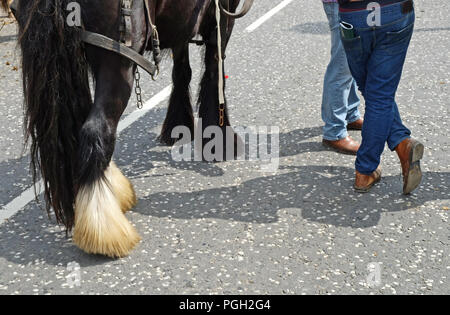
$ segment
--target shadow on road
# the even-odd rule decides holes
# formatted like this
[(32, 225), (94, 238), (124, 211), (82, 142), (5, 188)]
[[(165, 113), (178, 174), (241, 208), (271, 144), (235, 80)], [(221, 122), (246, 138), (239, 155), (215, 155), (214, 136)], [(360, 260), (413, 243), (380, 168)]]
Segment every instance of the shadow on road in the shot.
[[(116, 162), (120, 167), (126, 171), (128, 177), (133, 178), (138, 178), (147, 177), (148, 171), (154, 167), (154, 162), (164, 162), (166, 166), (176, 169), (196, 172), (201, 175), (207, 177), (217, 177), (223, 175), (223, 171), (218, 164), (192, 161), (185, 161), (177, 162), (172, 159), (170, 150), (158, 151), (152, 150), (159, 145), (156, 139), (158, 135), (154, 133), (142, 131), (137, 137), (135, 129), (122, 134), (116, 152)], [(328, 150), (319, 142), (306, 142), (304, 141), (322, 135), (322, 127), (312, 127), (310, 128), (300, 129), (280, 134), (280, 157), (294, 156), (306, 152), (319, 152)], [(137, 129), (144, 129), (145, 121), (137, 123)]]
[[(234, 187), (223, 187), (187, 193), (163, 192), (155, 193), (139, 200), (138, 204), (134, 211), (150, 217), (184, 219), (210, 218), (259, 224), (277, 222), (279, 218), (279, 211), (284, 209), (289, 210), (290, 215), (298, 216), (306, 220), (340, 227), (363, 228), (377, 226), (382, 213), (404, 211), (417, 207), (431, 201), (438, 201), (450, 199), (450, 173), (425, 172), (422, 188), (415, 195), (407, 197), (401, 195), (401, 177), (387, 177), (369, 194), (356, 194), (352, 188), (354, 172), (353, 168), (330, 166), (282, 166), (278, 175), (254, 178)], [(76, 261), (83, 267), (111, 262), (108, 258), (86, 254), (74, 246), (66, 236), (63, 230), (47, 219), (42, 210), (33, 202), (7, 222), (0, 226), (0, 258), (19, 264), (26, 264), (44, 261), (49, 264), (66, 266), (69, 262)], [(147, 177), (150, 183), (153, 176), (164, 176), (160, 172), (156, 175), (149, 174), (149, 170), (155, 167), (154, 162), (161, 161), (177, 169), (190, 170), (206, 177), (223, 176), (223, 170), (216, 164), (184, 162), (173, 162), (168, 151), (159, 151), (151, 150), (157, 146), (155, 134), (147, 130), (148, 123), (147, 116), (120, 136), (116, 157), (117, 162), (129, 177)], [(317, 152), (325, 150), (319, 143), (301, 142), (321, 135), (321, 128), (313, 127), (280, 134), (281, 156), (289, 156), (307, 152)], [(165, 112), (161, 111), (150, 117), (158, 122)]]
[(147, 215), (159, 217), (170, 217), (180, 219), (207, 218), (214, 218), (226, 220), (259, 223), (270, 223), (277, 222), (278, 218), (277, 212), (282, 209), (295, 209), (290, 213), (294, 213), (310, 221), (342, 227), (365, 228), (377, 225), (382, 213), (402, 211), (417, 207), (429, 201), (434, 201), (450, 199), (450, 173), (436, 173), (430, 172), (424, 174), (424, 187), (431, 185), (436, 188), (430, 192), (423, 189), (419, 190), (415, 196), (404, 196), (400, 194), (401, 188), (400, 177), (387, 177), (383, 179), (383, 183), (378, 186), (369, 194), (356, 194), (352, 188), (354, 170), (349, 168), (321, 166), (309, 166), (305, 167), (285, 167), (283, 171), (289, 170), (290, 172), (280, 175), (253, 179), (235, 187), (216, 188), (204, 191), (184, 193), (164, 192), (150, 195), (139, 203), (135, 211)]
[[(233, 221), (271, 224), (278, 221), (278, 211), (285, 209), (289, 210), (290, 215), (298, 216), (309, 221), (341, 227), (364, 228), (377, 225), (383, 213), (391, 212), (406, 211), (432, 201), (450, 200), (450, 173), (440, 173), (428, 172), (424, 174), (424, 187), (433, 189), (420, 189), (415, 196), (407, 197), (401, 195), (399, 191), (401, 187), (398, 177), (388, 177), (369, 194), (361, 195), (354, 193), (351, 188), (353, 170), (349, 168), (321, 166), (309, 166), (305, 167), (287, 167), (280, 171), (290, 171), (284, 174), (250, 180), (237, 187), (226, 187), (187, 193), (177, 193), (165, 192), (153, 194), (139, 201), (137, 206), (133, 211), (152, 217), (182, 219), (210, 218)], [(36, 218), (43, 213), (34, 205), (17, 214), (14, 219), (0, 226), (0, 257), (18, 264), (26, 264), (44, 261), (49, 264), (66, 266), (69, 262), (76, 261), (83, 267), (111, 262), (112, 260), (101, 256), (87, 255), (77, 248), (66, 238), (63, 230), (55, 227), (46, 217)]]

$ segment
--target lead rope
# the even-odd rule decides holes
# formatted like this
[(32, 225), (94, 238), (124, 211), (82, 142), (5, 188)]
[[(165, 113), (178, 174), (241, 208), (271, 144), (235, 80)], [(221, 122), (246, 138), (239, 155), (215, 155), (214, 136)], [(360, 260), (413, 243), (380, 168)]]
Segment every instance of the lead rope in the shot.
[(156, 26), (151, 23), (150, 16), (149, 17), (149, 21), (152, 32), (151, 38), (152, 42), (152, 49), (153, 59), (157, 70), (155, 74), (151, 76), (153, 81), (156, 81), (160, 73), (160, 69), (159, 66), (162, 59), (160, 45), (159, 34)]
[(223, 64), (222, 49), (222, 43), (221, 24), (220, 26), (221, 20), (221, 14), (219, 0), (215, 0), (216, 10), (217, 32), (217, 37), (218, 59), (218, 85), (219, 107), (219, 127), (223, 127), (225, 123), (225, 105), (224, 84)]

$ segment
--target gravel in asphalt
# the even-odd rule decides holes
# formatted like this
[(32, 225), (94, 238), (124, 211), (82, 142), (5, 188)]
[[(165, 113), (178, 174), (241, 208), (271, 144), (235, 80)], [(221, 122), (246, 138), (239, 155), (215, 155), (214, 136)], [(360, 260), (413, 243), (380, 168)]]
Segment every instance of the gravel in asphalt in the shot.
[[(172, 161), (170, 149), (159, 145), (156, 139), (166, 112), (166, 102), (154, 108), (119, 135), (114, 160), (135, 185), (139, 201), (137, 207), (127, 215), (144, 239), (128, 258), (116, 260), (84, 254), (66, 237), (63, 228), (55, 224), (34, 201), (0, 225), (0, 294), (331, 294), (448, 294), (450, 290), (450, 235), (448, 218), (450, 205), (450, 143), (449, 139), (450, 83), (450, 3), (445, 0), (416, 0), (417, 17), (416, 28), (398, 94), (398, 101), (404, 122), (412, 129), (414, 136), (427, 144), (423, 162), (424, 180), (420, 188), (412, 196), (403, 196), (399, 164), (395, 155), (387, 150), (383, 157), (384, 180), (368, 194), (360, 195), (353, 191), (354, 157), (338, 154), (323, 147), (321, 143), (322, 124), (320, 112), (323, 76), (330, 56), (328, 27), (320, 0), (296, 0), (252, 33), (244, 31), (247, 27), (282, 0), (258, 0), (248, 17), (238, 22), (227, 55), (227, 94), (232, 124), (239, 126), (278, 126), (280, 130), (280, 167), (277, 173), (262, 173), (257, 162), (228, 162), (215, 164)], [(15, 24), (5, 25), (0, 34), (0, 153), (1, 186), (0, 206), (6, 205), (31, 185), (27, 155), (23, 153), (21, 84)], [(171, 61), (168, 57), (163, 66), (161, 79), (155, 83), (145, 76), (143, 87), (147, 100), (170, 84)], [(191, 91), (196, 95), (201, 66), (198, 48), (192, 47), (194, 77)], [(372, 287), (368, 282), (371, 262), (380, 267), (381, 283)], [(80, 283), (72, 287), (73, 263), (80, 265)], [(126, 114), (136, 109), (133, 97)], [(358, 132), (350, 132), (353, 137), (360, 139)]]

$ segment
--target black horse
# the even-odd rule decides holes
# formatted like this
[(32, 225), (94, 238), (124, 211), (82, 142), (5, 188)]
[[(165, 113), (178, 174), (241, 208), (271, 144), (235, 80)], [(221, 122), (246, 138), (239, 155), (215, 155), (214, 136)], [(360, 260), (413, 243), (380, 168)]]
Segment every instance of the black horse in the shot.
[[(121, 0), (77, 0), (81, 8), (82, 28), (69, 26), (66, 22), (68, 13), (67, 6), (75, 0), (16, 0), (14, 13), (19, 25), (19, 41), (22, 57), (26, 136), (31, 140), (32, 169), (35, 180), (41, 176), (44, 182), (47, 210), (54, 209), (57, 221), (64, 224), (69, 232), (73, 227), (73, 239), (76, 245), (88, 253), (102, 254), (112, 257), (125, 257), (141, 239), (123, 214), (136, 204), (135, 192), (130, 182), (111, 161), (115, 145), (118, 122), (128, 103), (132, 91), (136, 67), (134, 63), (116, 53), (83, 43), (82, 29), (101, 34), (119, 42), (121, 36), (122, 14)], [(199, 96), (199, 115), (203, 122), (203, 128), (210, 126), (220, 126), (224, 129), (230, 125), (225, 106), (224, 124), (219, 121), (218, 83), (219, 75), (216, 14), (215, 0), (134, 0), (132, 10), (132, 49), (142, 54), (152, 49), (146, 5), (151, 9), (151, 19), (159, 32), (161, 49), (171, 50), (173, 54), (173, 89), (160, 138), (163, 143), (171, 145), (177, 140), (170, 137), (175, 126), (187, 126), (194, 135), (194, 121), (189, 89), (192, 73), (189, 60), (189, 42), (195, 37), (201, 36), (205, 46), (205, 69)], [(232, 33), (234, 22), (229, 12), (222, 10), (223, 23), (227, 23), (223, 52)], [(237, 10), (240, 0), (227, 0), (231, 14)], [(91, 73), (95, 86), (95, 97), (92, 99), (89, 81)], [(9, 0), (0, 0), (5, 9)]]

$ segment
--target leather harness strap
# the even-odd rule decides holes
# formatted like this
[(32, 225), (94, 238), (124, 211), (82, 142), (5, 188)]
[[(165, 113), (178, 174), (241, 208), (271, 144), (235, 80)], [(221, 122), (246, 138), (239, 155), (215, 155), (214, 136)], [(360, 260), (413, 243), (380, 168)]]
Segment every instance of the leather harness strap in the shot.
[(156, 25), (152, 22), (152, 8), (154, 13), (156, 10), (156, 6), (153, 4), (156, 2), (152, 1), (153, 6), (151, 8), (150, 5), (150, 0), (144, 0), (144, 4), (147, 16), (147, 22), (149, 26), (148, 28), (150, 31), (150, 39), (152, 44), (152, 48), (153, 58), (157, 68), (162, 60), (162, 59), (160, 47), (160, 43), (159, 36)]
[[(131, 18), (132, 14), (133, 0), (121, 0), (121, 9), (122, 21), (120, 29), (121, 39), (119, 42), (100, 34), (83, 30), (82, 33), (82, 40), (86, 43), (118, 54), (130, 60), (138, 65), (146, 71), (153, 77), (157, 76), (159, 69), (158, 65), (161, 60), (159, 45), (159, 39), (155, 39), (158, 47), (154, 47), (154, 57), (156, 65), (131, 48), (133, 43), (132, 42), (133, 35), (132, 22)], [(150, 26), (152, 42), (154, 46), (155, 46), (155, 42), (154, 38), (157, 34), (156, 27), (152, 24), (151, 19), (150, 11), (146, 0), (143, 0), (146, 9), (147, 19)]]
[[(120, 29), (121, 38), (121, 42), (116, 41), (100, 34), (83, 30), (82, 33), (82, 40), (86, 43), (94, 46), (99, 47), (118, 54), (132, 61), (141, 67), (154, 78), (159, 72), (159, 64), (161, 61), (161, 55), (159, 38), (156, 26), (153, 24), (151, 10), (149, 3), (150, 0), (143, 0), (147, 18), (148, 28), (150, 31), (150, 35), (152, 46), (154, 64), (132, 49), (132, 40), (133, 36), (132, 21), (132, 16), (133, 0), (121, 0), (121, 9), (122, 21)], [(233, 13), (229, 12), (229, 0), (220, 0), (215, 2), (220, 6), (220, 12), (228, 18), (240, 18), (247, 14), (253, 4), (254, 0), (245, 0), (241, 11), (237, 13)], [(228, 19), (226, 23), (220, 23), (219, 29), (221, 34), (217, 36), (223, 35), (220, 46), (225, 47), (228, 24)], [(200, 42), (195, 43), (200, 45)]]
[[(82, 40), (86, 43), (114, 52), (132, 61), (144, 69), (151, 75), (154, 80), (159, 73), (159, 64), (161, 60), (160, 42), (158, 32), (156, 27), (152, 22), (152, 15), (149, 0), (143, 0), (145, 10), (147, 25), (147, 31), (150, 35), (151, 40), (154, 64), (148, 60), (131, 48), (133, 43), (132, 14), (133, 0), (121, 0), (121, 11), (122, 21), (120, 29), (121, 39), (120, 43), (103, 35), (83, 30), (82, 33)], [(230, 0), (213, 0), (215, 4), (215, 13), (217, 25), (216, 41), (218, 52), (217, 56), (218, 62), (218, 70), (219, 74), (218, 83), (219, 109), (219, 126), (223, 127), (225, 124), (225, 105), (224, 86), (223, 59), (225, 58), (224, 49), (228, 40), (229, 20), (240, 18), (247, 14), (255, 0), (245, 0), (242, 10), (238, 13), (230, 13)], [(142, 108), (141, 89), (139, 85), (140, 75), (137, 67), (135, 76), (136, 84), (136, 92), (138, 100), (138, 108)], [(226, 19), (221, 20), (222, 14)]]
[(83, 31), (82, 35), (82, 39), (85, 43), (102, 48), (107, 50), (118, 54), (132, 61), (141, 67), (151, 75), (153, 76), (157, 74), (158, 70), (156, 66), (151, 62), (141, 55), (134, 50), (128, 47), (123, 44), (109, 38), (103, 35), (87, 31)]
[(132, 10), (133, 0), (121, 0), (121, 7), (122, 21), (123, 19), (121, 26), (121, 40), (127, 47), (131, 47), (132, 45), (132, 20), (131, 18), (132, 14)]

